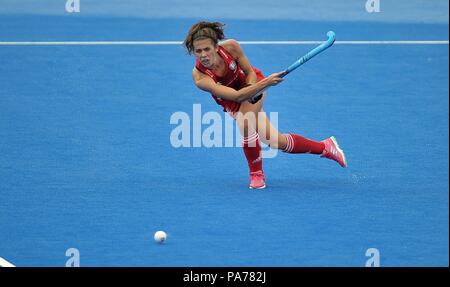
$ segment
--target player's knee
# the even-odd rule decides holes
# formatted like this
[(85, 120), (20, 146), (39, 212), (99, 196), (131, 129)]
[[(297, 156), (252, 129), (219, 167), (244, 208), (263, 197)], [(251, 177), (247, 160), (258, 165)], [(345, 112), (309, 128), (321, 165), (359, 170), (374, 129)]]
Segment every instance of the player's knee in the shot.
[(248, 113), (243, 115), (239, 115), (236, 117), (236, 121), (238, 126), (241, 130), (242, 131), (247, 131), (251, 129), (255, 129), (255, 128), (257, 125), (256, 119), (252, 113)]
[(236, 122), (239, 129), (240, 129), (241, 133), (248, 133), (249, 127), (248, 123), (247, 121), (237, 120)]
[(261, 140), (268, 146), (273, 149), (279, 149), (280, 147), (279, 143), (278, 143), (277, 139), (275, 139), (268, 137), (270, 138), (264, 137), (262, 137)]
[(272, 142), (268, 144), (269, 147), (273, 149), (279, 149), (279, 146), (277, 142)]
[(279, 135), (275, 145), (271, 146), (271, 147), (275, 149), (275, 148), (277, 149), (284, 150), (286, 148), (287, 142), (286, 138), (282, 135)]

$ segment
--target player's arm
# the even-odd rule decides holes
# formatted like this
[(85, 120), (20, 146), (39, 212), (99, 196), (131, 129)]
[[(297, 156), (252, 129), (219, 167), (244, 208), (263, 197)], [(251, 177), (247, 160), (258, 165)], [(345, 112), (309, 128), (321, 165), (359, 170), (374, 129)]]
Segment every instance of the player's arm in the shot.
[(205, 91), (209, 92), (217, 97), (227, 100), (235, 101), (240, 103), (249, 99), (258, 94), (262, 93), (266, 89), (271, 86), (275, 85), (284, 80), (279, 77), (283, 72), (275, 73), (264, 79), (256, 83), (238, 90), (215, 83), (211, 78), (194, 68), (192, 75), (195, 85), (199, 88)]
[[(229, 39), (222, 44), (232, 55), (234, 59), (238, 62), (240, 66), (246, 75), (246, 82), (247, 86), (257, 83), (257, 76), (246, 55), (239, 43), (235, 40)], [(249, 99), (250, 103), (254, 104), (261, 100), (263, 96), (262, 92)]]
[(222, 44), (225, 49), (231, 53), (233, 57), (239, 64), (247, 76), (246, 81), (247, 84), (253, 84), (257, 82), (257, 76), (252, 67), (249, 60), (248, 59), (239, 43), (235, 40), (234, 39), (225, 40)]

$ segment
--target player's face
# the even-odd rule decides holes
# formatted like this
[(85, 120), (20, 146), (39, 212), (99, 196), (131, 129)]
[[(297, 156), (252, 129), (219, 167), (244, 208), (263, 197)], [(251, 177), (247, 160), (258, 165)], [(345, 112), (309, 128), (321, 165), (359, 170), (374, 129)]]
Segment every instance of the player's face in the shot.
[(211, 39), (197, 39), (199, 40), (195, 40), (193, 44), (194, 48), (194, 52), (195, 56), (199, 59), (202, 65), (207, 68), (212, 69), (214, 66), (216, 62), (218, 48)]

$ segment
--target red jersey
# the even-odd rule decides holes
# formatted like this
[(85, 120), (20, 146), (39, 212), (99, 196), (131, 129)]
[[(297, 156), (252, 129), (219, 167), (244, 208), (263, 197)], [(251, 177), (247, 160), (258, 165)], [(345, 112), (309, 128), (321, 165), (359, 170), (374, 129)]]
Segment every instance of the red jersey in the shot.
[[(220, 77), (213, 73), (213, 71), (208, 69), (204, 67), (198, 59), (196, 61), (196, 68), (201, 72), (207, 75), (213, 79), (216, 83), (238, 90), (242, 88), (246, 85), (246, 78), (247, 76), (240, 66), (233, 57), (226, 49), (219, 45), (218, 53), (225, 63), (226, 71), (224, 76)], [(238, 111), (240, 107), (240, 103), (233, 101), (222, 99), (212, 94), (212, 96), (217, 103), (222, 106), (224, 111), (231, 113), (234, 113)], [(259, 81), (264, 78), (262, 72), (258, 69), (253, 67), (253, 69), (257, 75), (257, 80)]]

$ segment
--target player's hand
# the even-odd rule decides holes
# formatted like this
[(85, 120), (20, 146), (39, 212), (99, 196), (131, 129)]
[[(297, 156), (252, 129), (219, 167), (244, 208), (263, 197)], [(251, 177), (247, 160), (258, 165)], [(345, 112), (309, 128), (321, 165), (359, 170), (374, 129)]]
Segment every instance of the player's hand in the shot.
[(281, 71), (281, 72), (271, 74), (271, 75), (266, 78), (269, 86), (274, 86), (282, 82), (284, 79), (280, 77), (285, 73), (285, 71)]

